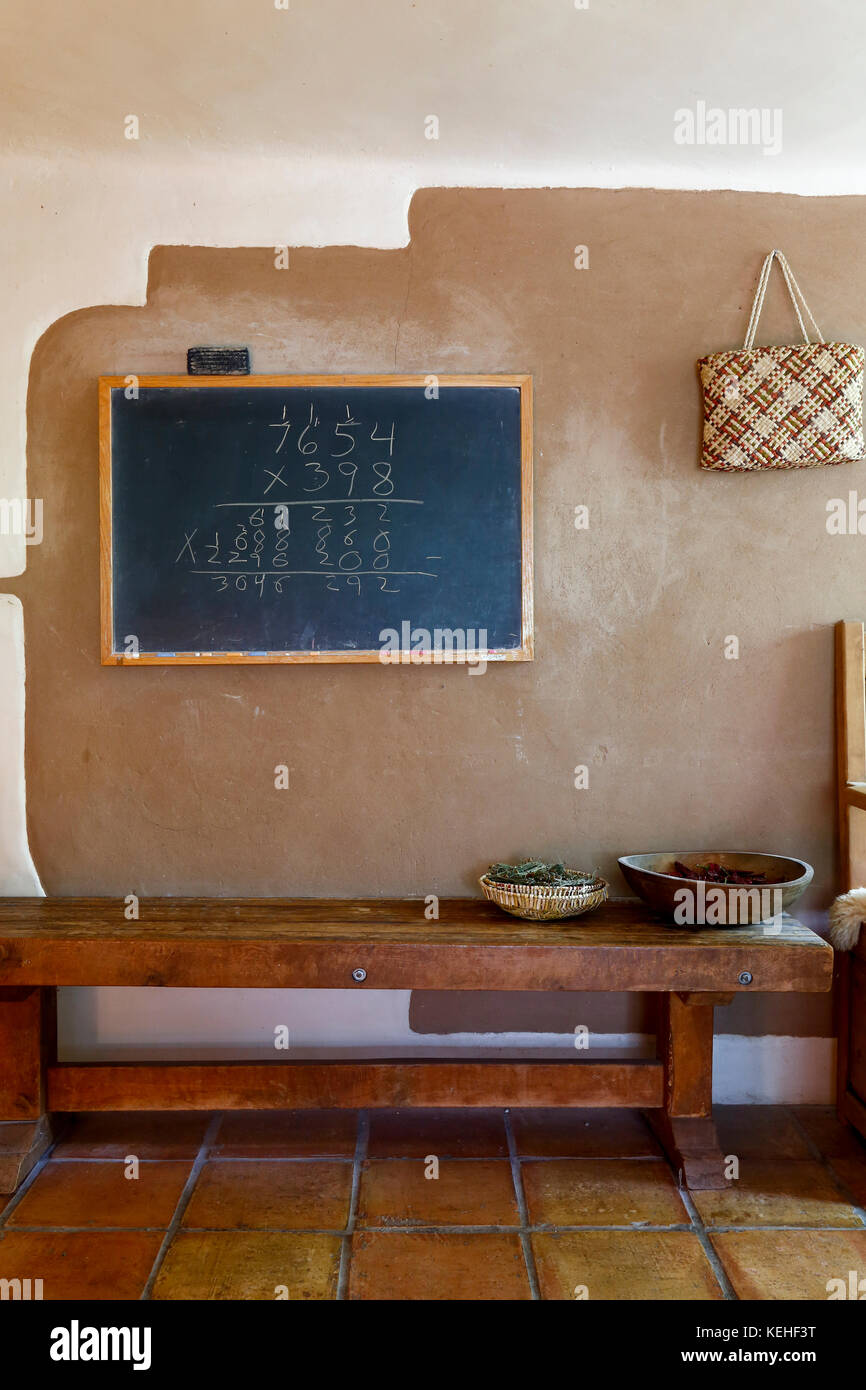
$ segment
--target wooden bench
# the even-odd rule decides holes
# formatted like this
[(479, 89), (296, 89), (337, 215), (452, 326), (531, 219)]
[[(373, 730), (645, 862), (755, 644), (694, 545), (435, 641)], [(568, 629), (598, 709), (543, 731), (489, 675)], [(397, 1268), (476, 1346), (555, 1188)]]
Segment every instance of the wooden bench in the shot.
[[(127, 921), (118, 899), (0, 899), (0, 1190), (12, 1191), (52, 1140), (51, 1112), (155, 1109), (620, 1106), (644, 1108), (673, 1163), (692, 1187), (723, 1187), (723, 1162), (711, 1117), (713, 1010), (741, 992), (827, 991), (831, 985), (834, 952), (816, 935), (788, 916), (779, 926), (695, 930), (666, 926), (635, 902), (609, 902), (594, 914), (559, 925), (517, 921), (481, 900), (441, 900), (438, 921), (425, 920), (423, 901), (142, 899), (139, 921)], [(660, 996), (655, 1060), (589, 1060), (578, 1049), (560, 1061), (453, 1060), (58, 1063), (54, 994), (57, 986), (592, 991), (650, 992)]]

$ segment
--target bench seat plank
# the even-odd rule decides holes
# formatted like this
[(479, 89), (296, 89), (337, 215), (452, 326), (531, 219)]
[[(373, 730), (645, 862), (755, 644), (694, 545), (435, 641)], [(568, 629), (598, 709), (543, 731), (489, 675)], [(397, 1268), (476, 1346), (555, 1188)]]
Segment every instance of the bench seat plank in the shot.
[[(0, 986), (71, 985), (436, 989), (734, 992), (827, 991), (832, 983), (833, 951), (826, 942), (788, 915), (776, 926), (690, 929), (663, 923), (635, 901), (608, 902), (592, 914), (558, 924), (528, 922), (507, 916), (483, 899), (441, 899), (437, 922), (424, 919), (424, 900), (352, 900), (141, 898), (139, 920), (126, 921), (122, 899), (9, 898), (0, 900)], [(367, 971), (362, 983), (352, 980), (353, 970)]]

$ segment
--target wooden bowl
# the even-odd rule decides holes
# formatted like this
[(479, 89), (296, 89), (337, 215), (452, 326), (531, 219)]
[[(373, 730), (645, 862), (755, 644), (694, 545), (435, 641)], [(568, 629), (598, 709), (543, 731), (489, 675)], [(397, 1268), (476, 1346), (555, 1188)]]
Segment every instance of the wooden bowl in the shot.
[(479, 880), (484, 896), (509, 914), (528, 920), (549, 921), (576, 917), (599, 906), (606, 900), (608, 886), (605, 880), (595, 877), (582, 884), (557, 886), (547, 885), (530, 886), (492, 882), (485, 873)]
[[(705, 851), (701, 852), (671, 852), (631, 855), (618, 858), (621, 871), (627, 883), (649, 908), (679, 925), (733, 927), (769, 921), (780, 911), (788, 911), (812, 880), (813, 868), (799, 859), (761, 853)], [(673, 872), (674, 861), (679, 861), (690, 869), (713, 861), (727, 868), (766, 874), (767, 883), (761, 885), (717, 884), (681, 877)], [(692, 898), (682, 896), (682, 889), (690, 890)]]

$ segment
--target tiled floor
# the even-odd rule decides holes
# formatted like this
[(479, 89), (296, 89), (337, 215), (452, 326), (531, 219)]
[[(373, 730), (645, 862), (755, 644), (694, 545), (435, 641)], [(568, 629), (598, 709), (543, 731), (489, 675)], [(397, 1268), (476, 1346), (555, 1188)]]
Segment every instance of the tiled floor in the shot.
[(739, 1163), (739, 1175), (726, 1192), (683, 1192), (640, 1113), (623, 1111), (234, 1113), (223, 1116), (122, 1114), (80, 1117), (0, 1214), (0, 1278), (41, 1279), (44, 1299), (491, 1299), (620, 1300), (827, 1299), (827, 1280), (866, 1276), (866, 1147), (825, 1108), (727, 1107), (715, 1112), (724, 1152)]

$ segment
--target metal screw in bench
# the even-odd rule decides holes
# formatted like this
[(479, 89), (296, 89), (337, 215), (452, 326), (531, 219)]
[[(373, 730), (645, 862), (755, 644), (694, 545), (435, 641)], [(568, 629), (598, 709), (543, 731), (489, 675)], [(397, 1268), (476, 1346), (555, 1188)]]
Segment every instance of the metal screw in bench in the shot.
[(751, 972), (747, 971), (742, 971), (738, 977), (738, 983), (745, 985), (751, 984), (753, 979)]
[(352, 971), (352, 976), (353, 980), (360, 983), (366, 979), (367, 973), (365, 969), (361, 968), (357, 968)]

